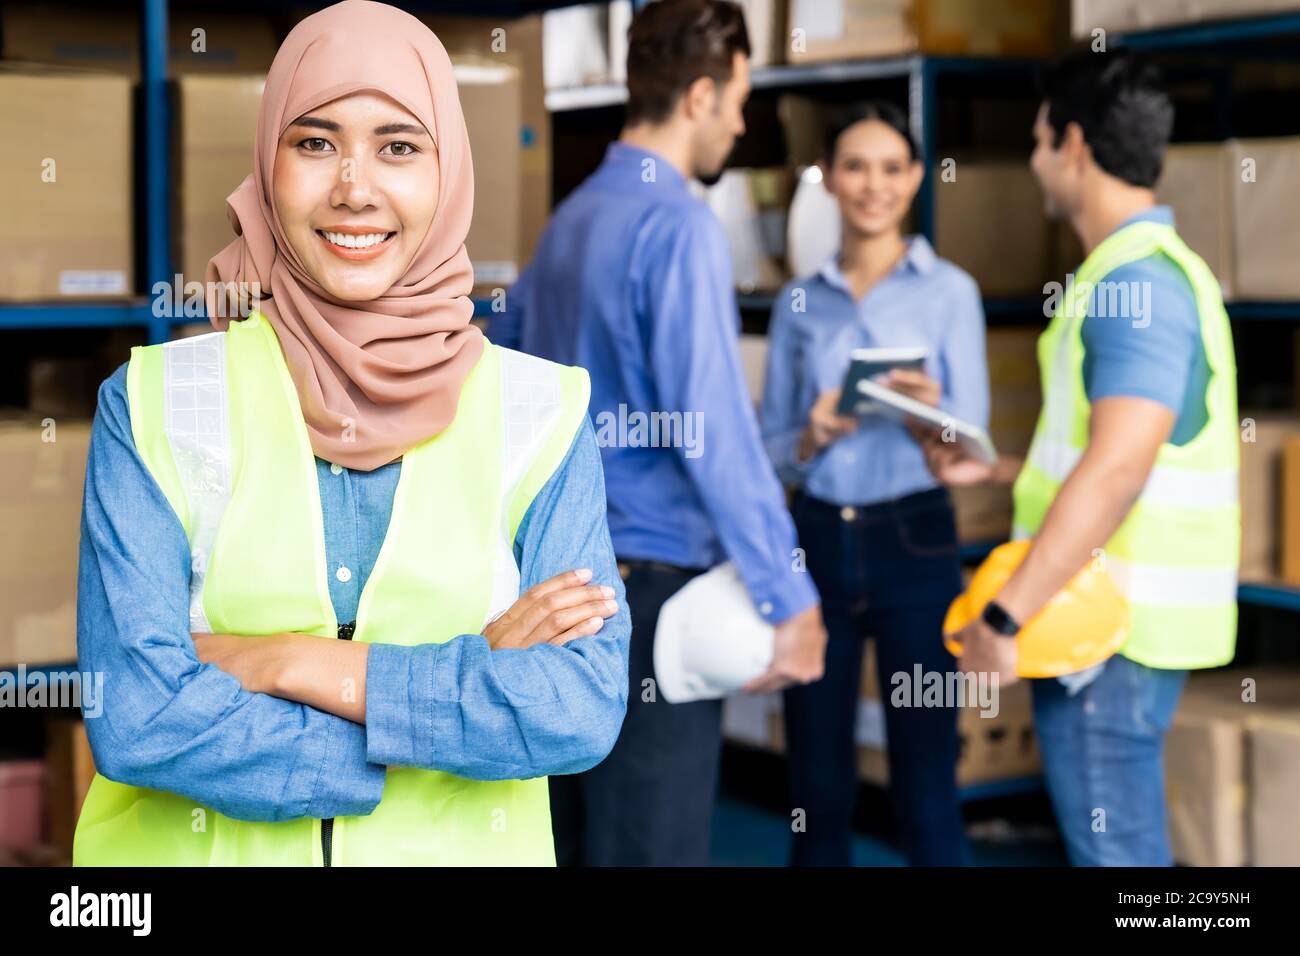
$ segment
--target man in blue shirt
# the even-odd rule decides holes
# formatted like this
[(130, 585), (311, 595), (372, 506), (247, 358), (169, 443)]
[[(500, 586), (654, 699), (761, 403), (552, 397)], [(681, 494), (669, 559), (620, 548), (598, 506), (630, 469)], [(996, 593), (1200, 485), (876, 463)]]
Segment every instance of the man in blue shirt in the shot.
[(669, 704), (654, 685), (653, 640), (660, 606), (696, 574), (727, 559), (734, 562), (760, 614), (777, 627), (772, 667), (744, 689), (768, 692), (821, 677), (825, 640), (818, 597), (799, 555), (784, 497), (764, 450), (739, 361), (739, 324), (728, 248), (721, 224), (688, 190), (688, 177), (715, 181), (744, 126), (741, 111), (749, 91), (747, 34), (740, 8), (717, 0), (662, 0), (639, 11), (629, 31), (627, 123), (599, 169), (558, 207), (528, 268), (507, 297), (507, 308), (488, 328), (494, 342), (591, 371), (591, 410), (605, 467), (610, 532), (626, 583), (633, 624), (628, 712), (619, 741), (606, 761), (582, 775), (552, 779), (552, 810), (559, 863), (594, 865), (700, 865), (708, 862), (709, 831), (721, 741), (721, 702)]

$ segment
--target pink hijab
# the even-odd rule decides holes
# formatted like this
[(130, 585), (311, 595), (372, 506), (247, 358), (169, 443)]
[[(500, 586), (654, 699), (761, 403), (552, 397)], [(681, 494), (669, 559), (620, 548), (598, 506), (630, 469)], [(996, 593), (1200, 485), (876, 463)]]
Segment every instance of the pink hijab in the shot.
[[(395, 460), (411, 448), (446, 428), (454, 419), (463, 382), (480, 357), (485, 340), (471, 323), (473, 273), (464, 244), (473, 212), (473, 169), (466, 130), (450, 59), (436, 36), (413, 16), (386, 4), (347, 0), (300, 21), (281, 46), (270, 69), (260, 107), (254, 151), (254, 170), (227, 200), (237, 238), (208, 263), (208, 289), (256, 282), (263, 296), (256, 304), (275, 330), (295, 385), (315, 455), (366, 472)], [(421, 121), (436, 142), (441, 184), (435, 218), (406, 273), (383, 296), (365, 303), (336, 301), (309, 276), (285, 236), (273, 204), (273, 169), (278, 140), (292, 121), (320, 106), (357, 91), (373, 91), (389, 96)], [(213, 326), (223, 331), (237, 306), (226, 293), (208, 291)]]

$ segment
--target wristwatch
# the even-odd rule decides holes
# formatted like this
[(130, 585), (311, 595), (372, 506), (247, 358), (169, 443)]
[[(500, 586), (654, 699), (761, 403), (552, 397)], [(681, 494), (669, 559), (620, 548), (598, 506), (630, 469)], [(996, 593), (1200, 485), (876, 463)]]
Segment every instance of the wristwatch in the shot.
[(990, 627), (997, 634), (1007, 637), (1015, 637), (1020, 629), (1020, 624), (1000, 605), (994, 601), (990, 601), (986, 606), (981, 617), (984, 623)]

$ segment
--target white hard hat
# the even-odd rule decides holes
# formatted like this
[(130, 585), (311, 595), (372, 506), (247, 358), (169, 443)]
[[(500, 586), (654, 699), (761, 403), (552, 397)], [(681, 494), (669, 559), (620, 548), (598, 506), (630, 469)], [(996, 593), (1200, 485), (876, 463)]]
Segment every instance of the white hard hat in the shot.
[(774, 627), (759, 615), (734, 565), (728, 561), (691, 580), (661, 606), (654, 641), (654, 665), (659, 689), (670, 704), (720, 698), (732, 693), (766, 671), (773, 657)]

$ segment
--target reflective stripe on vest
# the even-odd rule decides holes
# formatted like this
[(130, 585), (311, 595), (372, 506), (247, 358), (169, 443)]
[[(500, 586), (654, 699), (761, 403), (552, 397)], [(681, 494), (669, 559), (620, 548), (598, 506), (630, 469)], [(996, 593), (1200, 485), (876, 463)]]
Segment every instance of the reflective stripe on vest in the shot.
[(1044, 400), (1029, 453), (1015, 485), (1015, 537), (1036, 535), (1054, 498), (1086, 450), (1091, 409), (1083, 382), (1082, 322), (1092, 290), (1115, 268), (1161, 253), (1180, 267), (1192, 286), (1200, 316), (1201, 336), (1211, 374), (1206, 397), (1207, 419), (1204, 429), (1183, 446), (1163, 444), (1136, 504), (1104, 549), (1104, 561), (1130, 604), (1131, 634), (1119, 653), (1147, 666), (1180, 669), (1217, 666), (1231, 660), (1235, 643), (1237, 570), (1240, 543), (1239, 470), (1235, 365), (1229, 324), (1214, 275), (1169, 226), (1144, 222), (1125, 226), (1100, 243), (1080, 267), (1072, 288), (1068, 287), (1038, 348)]
[[(203, 574), (192, 576), (191, 609), (216, 632), (240, 634), (299, 632), (334, 638), (338, 625), (330, 598), (316, 464), (293, 383), (270, 323), (257, 313), (227, 331), (134, 350), (127, 376), (133, 434), (142, 457), (181, 520)], [(488, 345), (463, 386), (455, 420), (443, 432), (405, 453), (386, 537), (360, 596), (354, 640), (408, 645), (444, 642), (464, 633), (481, 633), (483, 622), (516, 598), (520, 582), (512, 544), (526, 508), (563, 460), (586, 414), (589, 385), (586, 373)], [(369, 815), (334, 819), (331, 862), (336, 865), (554, 864), (547, 780), (500, 780), (488, 756), (476, 779), (408, 767), (389, 767), (380, 804)], [(299, 815), (280, 822), (235, 821), (178, 794), (127, 786), (96, 775), (78, 821), (73, 861), (80, 865), (321, 865), (321, 821)], [(454, 733), (429, 712), (411, 717), (424, 733)]]
[(230, 458), (225, 369), (225, 335), (217, 332), (179, 340), (164, 345), (164, 429), (189, 507), (191, 552), (190, 629), (197, 633), (212, 633), (202, 603), (202, 591), (211, 550), (230, 492)]

